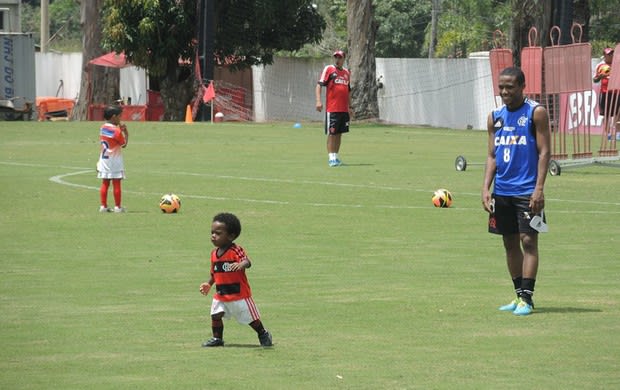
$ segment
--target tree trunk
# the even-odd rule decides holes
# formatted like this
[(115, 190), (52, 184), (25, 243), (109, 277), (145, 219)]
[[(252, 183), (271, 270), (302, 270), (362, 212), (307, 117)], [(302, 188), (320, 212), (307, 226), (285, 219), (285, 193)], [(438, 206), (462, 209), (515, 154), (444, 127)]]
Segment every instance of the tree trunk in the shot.
[(431, 59), (435, 57), (435, 52), (437, 44), (437, 27), (439, 15), (440, 0), (432, 0), (431, 29), (428, 58)]
[(574, 5), (574, 21), (582, 25), (583, 29), (583, 34), (581, 42), (590, 42), (590, 7), (589, 0), (577, 0)]
[(556, 23), (561, 29), (561, 33), (560, 44), (563, 45), (571, 44), (572, 43), (571, 31), (573, 19), (573, 0), (568, 1), (564, 0), (558, 2), (559, 9), (558, 12), (558, 19)]
[[(160, 93), (165, 106), (164, 121), (181, 121), (185, 119), (186, 108), (196, 94), (198, 87), (198, 83), (195, 78), (192, 66), (179, 66), (178, 62), (175, 61), (168, 64), (168, 69), (166, 74), (160, 80)], [(202, 98), (201, 94), (198, 98)]]
[(528, 35), (531, 27), (535, 27), (538, 32), (538, 42), (531, 42), (535, 46), (545, 47), (549, 45), (549, 33), (553, 17), (553, 6), (551, 1), (547, 1), (541, 2), (537, 0), (512, 0), (511, 5), (514, 17), (512, 20), (511, 41), (514, 63), (520, 67), (520, 54), (523, 47), (529, 46)]
[(378, 26), (374, 18), (374, 10), (371, 0), (347, 0), (347, 7), (348, 57), (348, 62), (351, 73), (351, 93), (352, 107), (354, 119), (360, 120), (369, 119), (377, 119), (379, 115), (377, 96), (376, 65), (375, 60), (375, 39)]
[(543, 1), (543, 7), (542, 16), (537, 26), (539, 32), (540, 46), (545, 47), (549, 46), (551, 43), (549, 33), (553, 25), (552, 18), (553, 20), (553, 7), (552, 2), (548, 1)]
[(101, 46), (102, 31), (99, 13), (103, 6), (104, 0), (82, 0), (80, 5), (81, 9), (81, 23), (83, 34), (83, 62), (80, 92), (76, 106), (73, 112), (73, 119), (82, 120), (87, 120), (88, 105), (92, 104), (112, 104), (119, 96), (120, 73), (118, 69), (89, 65), (89, 61), (106, 53)]

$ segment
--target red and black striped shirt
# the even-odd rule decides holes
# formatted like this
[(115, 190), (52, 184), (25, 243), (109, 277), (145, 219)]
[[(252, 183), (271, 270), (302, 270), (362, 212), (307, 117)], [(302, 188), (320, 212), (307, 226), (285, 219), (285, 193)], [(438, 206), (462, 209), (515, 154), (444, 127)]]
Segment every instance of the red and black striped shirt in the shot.
[(233, 243), (222, 255), (218, 257), (218, 248), (214, 249), (211, 254), (211, 271), (216, 287), (216, 292), (214, 298), (220, 301), (233, 301), (251, 297), (251, 289), (245, 273), (245, 269), (238, 271), (230, 271), (230, 265), (234, 263), (238, 263), (244, 260), (249, 260), (243, 248)]

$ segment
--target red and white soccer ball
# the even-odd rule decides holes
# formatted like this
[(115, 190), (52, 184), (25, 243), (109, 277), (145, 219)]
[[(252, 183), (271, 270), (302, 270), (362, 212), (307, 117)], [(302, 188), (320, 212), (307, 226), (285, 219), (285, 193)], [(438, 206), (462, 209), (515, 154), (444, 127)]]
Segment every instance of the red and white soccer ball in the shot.
[(181, 206), (181, 201), (179, 197), (172, 193), (162, 195), (160, 202), (160, 208), (162, 212), (167, 214), (176, 213), (180, 210)]
[(438, 208), (447, 208), (451, 206), (453, 199), (452, 194), (448, 190), (444, 189), (438, 189), (433, 193), (432, 200), (433, 205)]

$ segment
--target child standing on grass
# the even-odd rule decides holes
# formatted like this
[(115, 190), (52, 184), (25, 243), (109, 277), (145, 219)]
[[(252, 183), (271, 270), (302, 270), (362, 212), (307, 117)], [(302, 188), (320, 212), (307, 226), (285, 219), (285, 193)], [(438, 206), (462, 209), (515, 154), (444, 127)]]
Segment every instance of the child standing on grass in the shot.
[(211, 265), (210, 270), (211, 276), (208, 282), (201, 284), (199, 291), (206, 296), (214, 283), (216, 288), (211, 307), (211, 313), (213, 337), (201, 345), (205, 347), (216, 347), (224, 345), (223, 336), (223, 318), (233, 317), (241, 324), (248, 324), (256, 331), (261, 346), (267, 347), (272, 346), (272, 336), (264, 327), (261, 321), (259, 312), (253, 300), (250, 286), (244, 270), (251, 267), (251, 262), (243, 248), (234, 243), (241, 233), (241, 225), (239, 220), (235, 215), (228, 213), (219, 213), (213, 219), (211, 229), (211, 242), (215, 247), (211, 254)]
[(120, 106), (107, 106), (104, 110), (104, 116), (105, 122), (100, 129), (100, 139), (101, 149), (97, 166), (98, 178), (102, 179), (102, 183), (100, 189), (100, 198), (101, 204), (99, 210), (101, 212), (108, 212), (112, 211), (107, 205), (107, 196), (110, 183), (112, 181), (115, 206), (113, 211), (118, 213), (126, 211), (121, 205), (121, 180), (125, 178), (124, 163), (122, 153), (122, 149), (127, 146), (128, 138), (128, 131), (125, 125), (120, 123), (120, 117), (122, 110)]

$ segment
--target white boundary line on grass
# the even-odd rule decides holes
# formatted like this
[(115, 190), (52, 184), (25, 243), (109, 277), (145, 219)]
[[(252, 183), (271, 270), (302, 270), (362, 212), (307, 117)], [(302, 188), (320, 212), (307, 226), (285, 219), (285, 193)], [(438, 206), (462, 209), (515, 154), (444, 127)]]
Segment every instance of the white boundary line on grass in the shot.
[[(427, 190), (368, 184), (355, 184), (320, 181), (285, 179), (253, 177), (184, 172), (176, 172), (177, 175), (181, 175), (250, 181), (298, 184), (320, 185), (393, 191), (407, 191), (432, 193), (432, 190)], [(223, 201), (227, 200), (244, 202), (283, 205), (296, 205), (316, 207), (331, 207), (364, 208), (369, 207), (385, 209), (428, 209), (428, 206), (347, 204), (305, 202), (299, 203), (287, 201), (267, 200), (244, 198), (219, 197), (203, 195), (179, 194), (187, 198)], [(99, 187), (68, 182), (63, 178), (96, 172), (92, 168), (65, 166), (56, 166), (41, 164), (0, 161), (0, 164), (6, 165), (79, 170), (79, 171), (52, 176), (48, 179), (55, 183), (72, 187), (98, 191)], [(585, 201), (548, 198), (549, 201), (557, 202), (589, 204), (607, 206), (620, 206), (619, 202)], [(583, 211), (554, 210), (555, 213), (606, 214), (620, 214), (620, 211), (601, 210)], [(136, 191), (124, 190), (124, 192), (139, 195), (158, 196), (161, 194)], [(477, 208), (469, 208), (455, 207), (454, 210), (471, 211), (481, 211)], [(458, 193), (462, 195), (478, 197), (478, 193)], [(151, 173), (168, 175), (169, 172), (150, 171)]]
[[(252, 203), (259, 203), (281, 205), (297, 205), (317, 207), (336, 207), (359, 208), (370, 207), (396, 209), (426, 209), (429, 207), (417, 206), (404, 206), (382, 205), (369, 206), (360, 204), (343, 204), (321, 203), (295, 203), (287, 201), (268, 200), (264, 200), (245, 198), (223, 197), (218, 197), (202, 195), (180, 194), (184, 198), (202, 199), (224, 201), (236, 201)], [(79, 184), (68, 182), (63, 178), (89, 173), (93, 173), (93, 169), (85, 170), (58, 175), (49, 178), (49, 180), (55, 183), (72, 187), (99, 191), (99, 187)], [(140, 195), (151, 195), (158, 196), (162, 194), (145, 192), (123, 190), (123, 192)]]
[[(378, 190), (395, 191), (401, 191), (422, 192), (431, 194), (436, 190), (408, 188), (367, 184), (359, 184), (343, 183), (318, 181), (269, 178), (252, 177), (225, 175), (206, 174), (202, 173), (176, 172), (175, 174), (183, 175), (209, 177), (220, 179), (230, 179), (248, 181), (255, 181), (279, 183), (300, 184), (307, 184), (333, 186), (356, 188), (365, 188)], [(554, 198), (547, 198), (548, 201), (571, 203), (590, 204), (594, 204), (606, 206), (620, 206), (620, 202), (585, 201), (577, 200), (570, 200)], [(480, 193), (459, 192), (458, 195), (463, 195), (479, 197)], [(154, 173), (168, 175), (170, 172), (151, 172)]]

